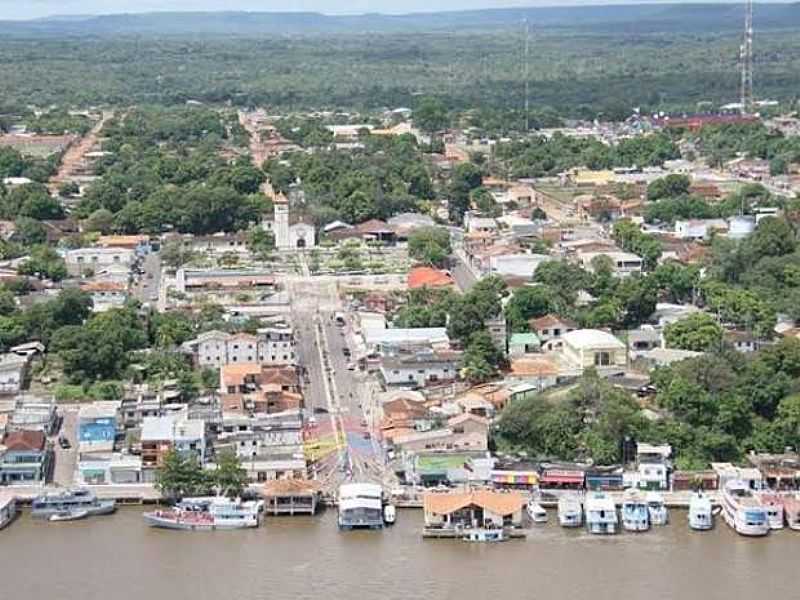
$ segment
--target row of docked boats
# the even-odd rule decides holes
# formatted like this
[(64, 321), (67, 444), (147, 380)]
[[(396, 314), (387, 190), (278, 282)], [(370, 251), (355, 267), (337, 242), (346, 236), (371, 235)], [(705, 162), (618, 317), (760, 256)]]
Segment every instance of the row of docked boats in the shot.
[(723, 488), (721, 503), (721, 509), (722, 515), (727, 524), (737, 533), (744, 536), (766, 536), (771, 530), (782, 529), (785, 525), (794, 530), (800, 530), (800, 498), (797, 494), (789, 493), (784, 494), (751, 489), (746, 482), (737, 480), (727, 482)]
[[(585, 525), (588, 532), (594, 534), (615, 534), (621, 529), (633, 532), (647, 531), (653, 526), (663, 526), (669, 524), (669, 511), (661, 494), (650, 492), (643, 494), (637, 490), (630, 490), (625, 493), (619, 512), (613, 498), (604, 492), (592, 492), (583, 499), (576, 495), (564, 495), (559, 498), (557, 508), (559, 525), (566, 528), (579, 528)], [(713, 527), (712, 505), (709, 499), (701, 493), (694, 495), (690, 503), (689, 518), (689, 525), (692, 529), (703, 530)], [(547, 513), (537, 501), (531, 501), (527, 508), (530, 519), (534, 523), (542, 523), (547, 521)]]

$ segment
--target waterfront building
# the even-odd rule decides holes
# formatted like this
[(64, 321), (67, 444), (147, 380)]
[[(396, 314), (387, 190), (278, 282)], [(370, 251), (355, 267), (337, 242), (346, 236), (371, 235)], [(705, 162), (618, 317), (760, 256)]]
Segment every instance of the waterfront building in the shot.
[(107, 453), (94, 452), (90, 453), (80, 453), (76, 469), (76, 481), (80, 485), (138, 484), (144, 481), (141, 456), (119, 453)]
[(513, 491), (501, 492), (486, 490), (476, 490), (468, 492), (426, 493), (423, 498), (424, 520), (426, 528), (444, 529), (518, 527), (522, 526), (527, 501), (522, 493)]
[(264, 484), (261, 494), (264, 499), (264, 510), (267, 515), (311, 515), (315, 514), (320, 504), (321, 496), (321, 487), (318, 481), (303, 479), (281, 479), (268, 482)]
[(649, 490), (665, 490), (669, 488), (669, 474), (671, 466), (668, 460), (672, 453), (671, 445), (654, 445), (642, 443), (636, 443), (637, 459), (637, 469), (638, 487)]
[(52, 460), (52, 452), (47, 446), (45, 434), (41, 431), (12, 431), (6, 435), (0, 448), (0, 484), (41, 484), (45, 482), (50, 472)]

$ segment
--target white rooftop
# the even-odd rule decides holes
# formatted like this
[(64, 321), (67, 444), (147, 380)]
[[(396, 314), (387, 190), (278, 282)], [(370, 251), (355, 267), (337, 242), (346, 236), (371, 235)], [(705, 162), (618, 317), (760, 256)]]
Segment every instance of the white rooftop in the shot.
[(562, 337), (563, 341), (574, 348), (582, 349), (599, 347), (608, 348), (624, 349), (625, 345), (613, 335), (604, 331), (593, 329), (581, 329), (566, 333)]
[(363, 333), (366, 344), (370, 345), (387, 344), (415, 343), (422, 344), (426, 343), (430, 344), (438, 342), (444, 343), (449, 342), (449, 338), (447, 334), (446, 328), (395, 328), (391, 329), (371, 328), (366, 328)]
[(145, 417), (142, 422), (141, 441), (182, 440), (190, 440), (203, 438), (205, 434), (205, 423), (201, 420), (189, 420), (178, 417), (174, 415), (169, 415), (158, 417)]

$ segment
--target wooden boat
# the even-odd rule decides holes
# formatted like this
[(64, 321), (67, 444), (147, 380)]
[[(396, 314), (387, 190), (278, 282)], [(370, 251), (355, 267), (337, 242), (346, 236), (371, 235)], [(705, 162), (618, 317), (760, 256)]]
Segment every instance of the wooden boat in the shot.
[(53, 522), (61, 522), (74, 521), (84, 519), (89, 516), (89, 511), (85, 509), (80, 509), (76, 510), (71, 510), (54, 513), (49, 516), (48, 521)]

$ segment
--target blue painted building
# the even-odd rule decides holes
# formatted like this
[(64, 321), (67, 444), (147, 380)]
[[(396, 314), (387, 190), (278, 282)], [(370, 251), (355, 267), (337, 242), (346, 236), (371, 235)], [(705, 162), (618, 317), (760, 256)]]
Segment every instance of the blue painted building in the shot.
[(78, 427), (78, 440), (81, 452), (90, 452), (94, 450), (112, 450), (116, 436), (118, 421), (119, 401), (100, 401), (81, 406)]

